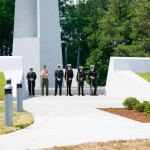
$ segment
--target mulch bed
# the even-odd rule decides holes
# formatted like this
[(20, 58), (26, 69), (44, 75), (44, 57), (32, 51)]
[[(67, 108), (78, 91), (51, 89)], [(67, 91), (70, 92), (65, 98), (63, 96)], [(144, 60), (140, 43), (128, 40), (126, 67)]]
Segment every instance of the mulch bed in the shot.
[(103, 111), (104, 111), (118, 115), (124, 117), (137, 121), (144, 123), (150, 123), (150, 117), (149, 116), (145, 116), (142, 112), (138, 112), (135, 110), (129, 110), (125, 108), (97, 108), (99, 109)]

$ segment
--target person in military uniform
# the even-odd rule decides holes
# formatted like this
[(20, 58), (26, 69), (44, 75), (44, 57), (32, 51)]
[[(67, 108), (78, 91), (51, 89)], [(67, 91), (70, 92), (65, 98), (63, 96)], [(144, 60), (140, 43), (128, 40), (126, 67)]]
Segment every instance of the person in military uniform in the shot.
[(69, 95), (72, 96), (73, 96), (71, 93), (71, 88), (72, 80), (74, 75), (73, 74), (73, 70), (71, 68), (71, 64), (68, 64), (67, 67), (68, 69), (66, 73), (65, 71), (65, 81), (66, 79), (66, 74), (67, 76), (67, 95), (68, 97), (68, 92), (69, 90)]
[[(79, 96), (81, 92), (81, 88), (82, 90), (82, 96), (86, 96), (84, 94), (84, 81), (86, 80), (86, 76), (83, 70), (83, 68), (81, 65), (79, 68), (80, 71), (77, 73), (77, 83), (79, 78)], [(79, 77), (78, 75), (79, 72)]]
[(29, 96), (35, 96), (35, 89), (34, 91), (35, 85), (35, 81), (37, 77), (35, 72), (33, 72), (33, 68), (30, 68), (30, 72), (28, 73), (27, 74), (28, 86)]
[(91, 91), (91, 95), (93, 95), (93, 86), (94, 88), (94, 96), (98, 95), (97, 94), (97, 84), (96, 83), (97, 73), (94, 69), (95, 66), (93, 65), (90, 66), (91, 70), (89, 72), (88, 76), (90, 83)]
[(44, 68), (41, 72), (42, 81), (41, 82), (41, 92), (43, 97), (44, 93), (44, 85), (46, 88), (46, 94), (48, 97), (49, 93), (48, 89), (49, 83), (49, 82), (48, 78), (50, 74), (47, 70), (46, 66), (44, 64)]
[(58, 68), (55, 72), (55, 92), (54, 96), (58, 95), (57, 94), (58, 87), (59, 85), (59, 95), (62, 96), (62, 82), (64, 75), (63, 70), (61, 70), (61, 65), (57, 65)]

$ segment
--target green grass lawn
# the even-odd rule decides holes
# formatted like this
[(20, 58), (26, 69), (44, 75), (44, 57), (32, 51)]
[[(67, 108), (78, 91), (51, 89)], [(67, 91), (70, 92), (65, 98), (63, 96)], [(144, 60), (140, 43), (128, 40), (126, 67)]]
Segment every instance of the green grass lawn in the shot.
[(146, 72), (148, 73), (137, 73), (138, 75), (147, 81), (150, 82), (150, 73)]
[(5, 127), (4, 124), (4, 103), (0, 103), (0, 135), (2, 135), (12, 132), (17, 131), (24, 128), (29, 126), (29, 125), (33, 124), (34, 120), (34, 118), (32, 114), (24, 110), (23, 112), (19, 113), (16, 112), (16, 104), (13, 104), (13, 127)]
[(0, 72), (0, 101), (3, 101), (4, 99), (4, 87), (6, 84), (5, 78), (3, 72)]

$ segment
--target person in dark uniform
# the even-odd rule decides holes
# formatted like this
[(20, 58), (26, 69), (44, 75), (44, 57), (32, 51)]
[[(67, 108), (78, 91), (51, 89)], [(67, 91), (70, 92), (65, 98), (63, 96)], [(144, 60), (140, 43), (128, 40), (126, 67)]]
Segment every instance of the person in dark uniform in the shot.
[(69, 95), (72, 96), (73, 96), (71, 93), (71, 88), (72, 80), (74, 75), (73, 74), (73, 70), (71, 68), (71, 64), (68, 64), (67, 67), (68, 69), (66, 73), (65, 71), (65, 81), (66, 79), (66, 74), (67, 76), (67, 97), (68, 95), (68, 89), (69, 91)]
[(62, 82), (64, 75), (63, 70), (61, 70), (61, 65), (57, 65), (58, 68), (55, 72), (55, 92), (54, 96), (58, 95), (57, 94), (58, 87), (59, 85), (59, 95), (62, 96)]
[(33, 68), (30, 68), (30, 72), (28, 73), (27, 73), (28, 87), (29, 92), (29, 96), (35, 96), (35, 89), (34, 91), (35, 85), (35, 81), (37, 77), (35, 72), (33, 72)]
[(96, 83), (97, 73), (94, 69), (95, 66), (93, 65), (90, 66), (91, 70), (89, 72), (88, 76), (90, 83), (91, 91), (91, 95), (93, 95), (93, 86), (94, 88), (94, 96), (98, 95), (97, 94), (97, 84)]
[(79, 77), (78, 76), (78, 72), (77, 75), (77, 83), (79, 78), (79, 96), (80, 94), (81, 88), (82, 90), (82, 96), (86, 96), (84, 94), (84, 81), (86, 80), (86, 76), (83, 70), (83, 67), (81, 66), (78, 68), (80, 69), (79, 73)]

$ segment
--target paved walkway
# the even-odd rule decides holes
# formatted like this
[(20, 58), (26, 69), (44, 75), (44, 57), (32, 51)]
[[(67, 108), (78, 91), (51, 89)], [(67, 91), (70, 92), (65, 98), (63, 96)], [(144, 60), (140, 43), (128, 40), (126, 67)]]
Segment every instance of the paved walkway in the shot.
[(23, 150), (28, 149), (32, 150), (36, 149), (47, 148), (55, 146), (71, 145), (90, 142), (104, 141), (115, 140), (138, 139), (150, 138), (150, 133), (149, 135), (150, 128), (150, 124), (146, 123), (141, 123), (125, 118), (112, 114), (98, 110), (95, 108), (116, 107), (122, 107), (122, 103), (123, 99), (107, 97), (104, 96), (90, 97), (91, 96), (79, 97), (76, 96), (70, 97), (61, 96), (63, 97), (56, 97), (51, 96), (47, 97), (37, 97), (24, 101), (24, 108), (29, 111), (33, 113), (35, 117), (35, 123), (29, 127), (25, 129), (12, 133), (6, 135), (0, 136), (0, 150)]

